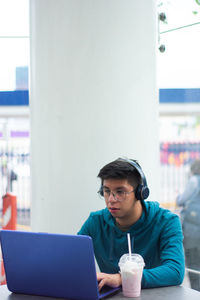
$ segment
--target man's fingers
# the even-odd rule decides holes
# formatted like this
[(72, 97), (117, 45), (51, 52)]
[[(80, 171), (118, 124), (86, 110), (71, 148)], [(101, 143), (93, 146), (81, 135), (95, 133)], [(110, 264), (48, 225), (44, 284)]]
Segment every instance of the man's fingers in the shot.
[(117, 273), (118, 274), (111, 274), (101, 273), (97, 273), (97, 277), (99, 290), (101, 290), (101, 288), (105, 285), (107, 285), (113, 287), (117, 287), (121, 285), (121, 275)]
[(105, 277), (105, 273), (97, 273), (97, 281), (99, 281)]
[(98, 286), (99, 290), (99, 292), (106, 283), (106, 280), (104, 279), (103, 279), (99, 282)]
[(101, 273), (97, 273), (97, 279), (98, 281), (102, 279), (100, 278), (102, 278)]

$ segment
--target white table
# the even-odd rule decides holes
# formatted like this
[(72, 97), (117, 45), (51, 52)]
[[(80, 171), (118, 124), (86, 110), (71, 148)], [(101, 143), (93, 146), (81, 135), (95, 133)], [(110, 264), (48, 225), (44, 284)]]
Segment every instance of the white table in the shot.
[[(149, 289), (143, 289), (141, 292), (141, 296), (138, 298), (125, 298), (121, 292), (115, 295), (111, 296), (105, 299), (120, 300), (128, 299), (149, 300), (200, 300), (200, 292), (181, 286), (174, 286), (172, 287), (168, 287)], [(2, 286), (0, 286), (0, 300), (43, 300), (62, 299), (60, 298), (42, 297), (38, 296), (28, 295), (16, 294), (12, 293), (8, 290), (6, 285)]]

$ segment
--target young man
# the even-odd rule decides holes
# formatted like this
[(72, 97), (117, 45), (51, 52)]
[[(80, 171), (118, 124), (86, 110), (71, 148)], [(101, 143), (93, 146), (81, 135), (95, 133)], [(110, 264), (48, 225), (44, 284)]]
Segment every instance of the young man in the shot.
[(96, 275), (99, 282), (99, 290), (105, 284), (114, 287), (121, 286), (121, 276), (119, 272), (118, 262), (120, 258), (124, 253), (128, 253), (127, 233), (130, 233), (132, 244), (132, 252), (140, 254), (144, 258), (145, 264), (142, 281), (142, 288), (148, 288), (181, 284), (184, 277), (184, 255), (182, 242), (183, 238), (179, 217), (169, 211), (159, 207), (158, 202), (144, 201), (148, 196), (149, 192), (144, 174), (141, 168), (137, 162), (133, 160), (119, 158), (103, 167), (97, 176), (101, 179), (101, 187), (99, 193), (104, 197), (106, 205), (106, 209), (91, 213), (89, 217), (83, 225), (78, 234), (87, 235), (91, 236), (93, 241), (95, 256), (101, 272)]

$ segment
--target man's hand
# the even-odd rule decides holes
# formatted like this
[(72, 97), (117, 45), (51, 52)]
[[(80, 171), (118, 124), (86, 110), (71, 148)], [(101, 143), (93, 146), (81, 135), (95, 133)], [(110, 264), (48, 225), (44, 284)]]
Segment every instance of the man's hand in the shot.
[(121, 275), (118, 273), (114, 274), (110, 274), (98, 272), (97, 275), (97, 279), (99, 283), (98, 285), (99, 289), (99, 292), (103, 286), (106, 285), (107, 285), (114, 288), (115, 287), (117, 287), (121, 285), (122, 283), (121, 279)]

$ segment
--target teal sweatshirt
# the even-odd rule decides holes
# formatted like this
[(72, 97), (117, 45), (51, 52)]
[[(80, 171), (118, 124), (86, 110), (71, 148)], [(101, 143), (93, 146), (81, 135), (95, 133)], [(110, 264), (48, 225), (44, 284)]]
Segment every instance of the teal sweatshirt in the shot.
[(107, 208), (96, 212), (91, 213), (89, 217), (83, 225), (78, 234), (83, 235), (87, 235), (91, 237), (93, 242), (95, 256), (101, 272), (113, 274), (119, 272), (118, 262), (120, 258), (124, 253), (128, 253), (127, 233), (130, 233), (132, 245), (132, 252), (140, 254), (144, 258), (145, 264), (142, 281), (142, 288), (148, 288), (175, 285), (181, 284), (183, 280), (185, 267), (184, 263), (183, 236), (179, 217), (168, 210), (159, 207), (158, 202), (146, 201), (142, 201), (143, 212), (139, 220), (125, 232), (121, 231), (115, 224), (115, 220), (110, 213)]

